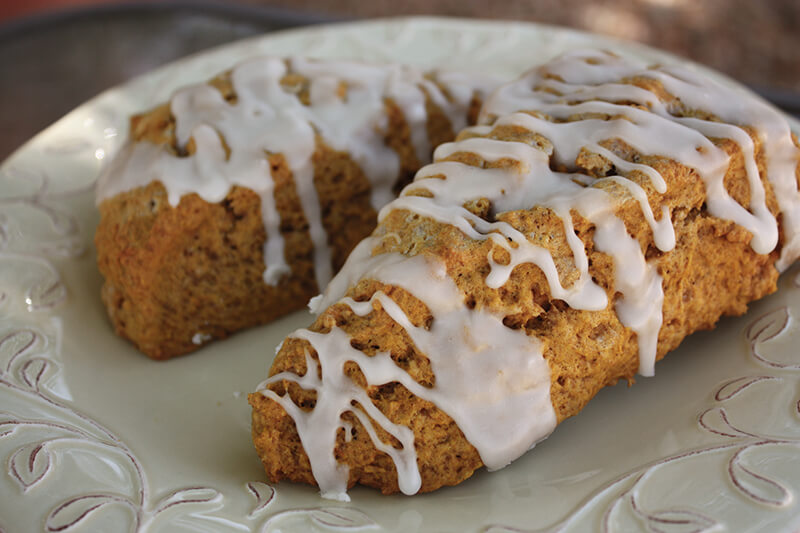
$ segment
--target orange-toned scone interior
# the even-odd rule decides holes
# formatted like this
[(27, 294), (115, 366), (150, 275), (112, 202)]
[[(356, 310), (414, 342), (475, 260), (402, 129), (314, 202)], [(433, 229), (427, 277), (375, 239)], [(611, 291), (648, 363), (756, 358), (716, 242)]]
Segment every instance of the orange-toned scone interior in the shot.
[[(291, 169), (282, 153), (265, 153), (264, 160), (274, 185), (274, 205), (280, 219), (279, 231), (283, 240), (283, 255), (290, 272), (273, 284), (264, 282), (264, 245), (267, 238), (260, 196), (245, 186), (232, 186), (221, 202), (210, 202), (193, 193), (183, 195), (177, 205), (170, 204), (165, 186), (157, 180), (102, 200), (99, 205), (101, 220), (95, 235), (99, 268), (105, 279), (102, 296), (116, 333), (132, 342), (144, 353), (158, 360), (193, 351), (212, 339), (223, 338), (240, 329), (267, 322), (301, 307), (320, 290), (315, 279), (312, 240)], [(340, 267), (354, 245), (375, 227), (376, 212), (370, 200), (371, 180), (349, 153), (333, 149), (318, 133), (313, 154), (313, 186), (318, 197), (321, 222), (327, 237), (333, 271)], [(176, 159), (195, 156), (196, 146), (194, 136), (183, 146), (176, 137), (176, 120), (169, 103), (131, 119), (131, 142), (158, 145)], [(412, 144), (410, 127), (400, 106), (387, 96), (383, 107), (387, 121), (384, 134), (376, 133), (397, 156), (400, 168), (394, 184), (397, 189), (409, 181), (421, 164)], [(453, 138), (453, 127), (446, 113), (425, 93), (425, 130), (432, 147)], [(281, 80), (281, 86), (307, 106), (309, 102), (309, 78), (290, 71)], [(209, 82), (232, 107), (238, 103), (230, 71)], [(463, 112), (474, 122), (479, 106), (477, 93)], [(337, 91), (345, 99), (349, 87), (342, 81)], [(229, 156), (231, 150), (221, 135), (221, 141)]]
[[(432, 257), (442, 265), (463, 296), (464, 306), (501, 315), (504, 326), (541, 341), (541, 353), (549, 369), (549, 395), (557, 423), (576, 414), (603, 388), (624, 379), (631, 383), (641, 364), (637, 333), (622, 323), (615, 307), (623, 297), (615, 277), (614, 257), (599, 249), (595, 242), (596, 226), (576, 209), (570, 211), (572, 225), (586, 252), (591, 280), (604, 290), (608, 304), (601, 310), (576, 309), (551, 294), (550, 283), (541, 268), (530, 262), (518, 264), (502, 286), (490, 289), (486, 282), (494, 265), (509, 265), (510, 253), (490, 239), (476, 239), (450, 224), (398, 206), (380, 222), (362, 259), (389, 254)], [(781, 243), (767, 254), (756, 253), (751, 246), (752, 234), (734, 223), (709, 213), (706, 186), (696, 170), (665, 155), (641, 153), (619, 138), (609, 138), (598, 144), (622, 160), (654, 168), (668, 184), (665, 193), (658, 193), (649, 177), (638, 171), (624, 172), (598, 151), (583, 149), (568, 170), (551, 155), (550, 169), (582, 174), (585, 186), (603, 189), (615, 201), (615, 214), (661, 278), (663, 291), (662, 321), (657, 336), (656, 360), (662, 358), (693, 331), (712, 328), (721, 316), (744, 314), (748, 303), (776, 290)], [(346, 290), (351, 303), (336, 302), (322, 312), (308, 330), (328, 335), (336, 328), (350, 336), (350, 346), (372, 358), (388, 352), (395, 364), (425, 388), (435, 388), (437, 380), (428, 355), (417, 348), (406, 329), (373, 297), (381, 291), (397, 304), (415, 328), (434, 328), (437, 320), (424, 303), (425, 286), (409, 290), (366, 276)], [(462, 482), (485, 463), (453, 419), (436, 404), (417, 396), (397, 381), (370, 385), (356, 362), (345, 363), (345, 373), (391, 423), (411, 429), (422, 493)], [(318, 484), (292, 414), (274, 398), (259, 392), (251, 394), (254, 444), (270, 481), (288, 480)], [(475, 198), (463, 206), (486, 223), (505, 222), (551, 254), (563, 287), (577, 283), (580, 273), (562, 221), (550, 207), (538, 205), (498, 213), (488, 198)], [(390, 494), (399, 490), (397, 465), (388, 454), (378, 449), (361, 420), (350, 411), (343, 413), (344, 428), (338, 430), (333, 451), (336, 462), (349, 468), (346, 485), (363, 484)], [(275, 377), (265, 386), (280, 397), (286, 395), (306, 414), (314, 408), (318, 392), (282, 376), (305, 375), (308, 357), (319, 364), (320, 356), (308, 340), (290, 337), (283, 343), (268, 374)], [(751, 194), (742, 147), (729, 138), (710, 138), (711, 143), (731, 157), (723, 178), (726, 191), (738, 204), (749, 206)], [(642, 187), (654, 214), (665, 208), (674, 225), (675, 247), (665, 253), (655, 245), (653, 232), (640, 203), (628, 187), (604, 178), (618, 174)], [(494, 127), (464, 132), (458, 139), (483, 138), (553, 150), (549, 139), (522, 126), (496, 123)], [(504, 169), (525, 174), (520, 161), (510, 157), (486, 158), (456, 144), (454, 151), (436, 162), (455, 162), (485, 170)], [(621, 80), (654, 93), (677, 116), (720, 120), (706, 111), (686, 107), (657, 80), (644, 77)], [(757, 133), (744, 125), (754, 147), (754, 160), (760, 173), (769, 212), (778, 217), (779, 206), (767, 173), (766, 151)], [(439, 175), (434, 171), (418, 179), (405, 196), (435, 196), (424, 184), (442, 180), (459, 180), (458, 171)], [(399, 451), (403, 446), (369, 415), (380, 441)], [(575, 113), (563, 122), (618, 119), (613, 115)], [(354, 312), (353, 302), (372, 302), (371, 313)]]

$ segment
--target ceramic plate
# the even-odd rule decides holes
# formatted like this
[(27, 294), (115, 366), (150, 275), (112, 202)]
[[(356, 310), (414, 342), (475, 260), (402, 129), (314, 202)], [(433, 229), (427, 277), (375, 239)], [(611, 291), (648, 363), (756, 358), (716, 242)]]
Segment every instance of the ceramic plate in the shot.
[(550, 438), (501, 472), (479, 472), (459, 486), (426, 495), (385, 497), (369, 489), (353, 489), (350, 504), (325, 501), (309, 486), (267, 483), (250, 441), (247, 395), (267, 373), (277, 343), (289, 332), (311, 321), (304, 312), (209, 346), (191, 356), (160, 363), (149, 360), (112, 333), (99, 298), (101, 279), (95, 267), (92, 236), (98, 219), (91, 189), (101, 166), (125, 140), (128, 116), (164, 100), (179, 86), (206, 79), (246, 57), (266, 53), (399, 61), (425, 66), (477, 70), (510, 77), (569, 48), (598, 46), (657, 62), (678, 61), (664, 53), (587, 34), (536, 25), (425, 18), (363, 22), (278, 33), (237, 43), (183, 60), (103, 94), (79, 108), (30, 141), (0, 167), (0, 531), (150, 531), (530, 531), (796, 531), (800, 526), (800, 397), (800, 321), (800, 289), (794, 270), (781, 277), (779, 293), (753, 305), (746, 316), (723, 320), (715, 331), (694, 335), (657, 367), (656, 377), (603, 390), (579, 416), (562, 424)]

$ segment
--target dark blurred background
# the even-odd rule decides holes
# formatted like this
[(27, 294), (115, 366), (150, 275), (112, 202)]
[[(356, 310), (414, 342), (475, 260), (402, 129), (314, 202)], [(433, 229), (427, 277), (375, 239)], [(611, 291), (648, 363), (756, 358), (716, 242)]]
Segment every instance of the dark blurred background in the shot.
[(641, 42), (711, 66), (756, 89), (768, 98), (792, 112), (800, 113), (800, 0), (609, 0), (598, 2), (575, 0), (510, 0), (506, 1), (464, 0), (274, 0), (131, 2), (112, 0), (29, 0), (0, 2), (0, 161), (41, 129), (97, 93), (176, 58), (237, 39), (295, 26), (363, 18), (421, 14), (531, 21), (561, 25)]

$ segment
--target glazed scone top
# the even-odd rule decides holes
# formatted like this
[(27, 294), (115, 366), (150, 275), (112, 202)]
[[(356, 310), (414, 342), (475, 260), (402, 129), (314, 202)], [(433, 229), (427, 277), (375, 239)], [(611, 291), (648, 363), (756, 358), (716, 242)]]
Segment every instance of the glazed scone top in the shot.
[[(785, 118), (747, 93), (721, 85), (683, 68), (644, 67), (604, 52), (569, 53), (495, 92), (483, 109), (484, 125), (465, 130), (457, 142), (437, 147), (434, 163), (421, 169), (399, 198), (382, 209), (380, 221), (399, 211), (453, 225), (474, 241), (490, 240), (511, 259), (500, 263), (489, 253), (490, 271), (484, 282), (490, 289), (504, 286), (518, 264), (533, 263), (545, 274), (552, 296), (579, 310), (602, 310), (610, 304), (605, 290), (592, 280), (584, 244), (573, 232), (572, 210), (594, 224), (593, 245), (613, 259), (614, 289), (621, 294), (614, 307), (620, 322), (638, 334), (640, 374), (653, 375), (664, 296), (661, 277), (615, 211), (619, 200), (600, 185), (614, 182), (638, 202), (657, 248), (666, 253), (676, 245), (669, 208), (654, 214), (647, 196), (666, 194), (670, 183), (651, 166), (625, 158), (603, 145), (619, 139), (639, 154), (667, 158), (696, 170), (705, 184), (708, 208), (713, 216), (736, 222), (752, 234), (751, 245), (757, 253), (770, 253), (778, 244), (778, 218), (767, 208), (767, 196), (757, 166), (752, 135), (762, 142), (767, 160), (767, 180), (778, 199), (784, 236), (780, 267), (785, 268), (797, 257), (800, 202), (795, 174), (800, 156)], [(437, 382), (431, 389), (419, 385), (384, 352), (369, 357), (351, 345), (349, 336), (335, 326), (327, 333), (299, 330), (291, 337), (307, 340), (317, 359), (306, 353), (307, 372), (302, 376), (287, 371), (274, 375), (259, 386), (260, 393), (281, 404), (294, 421), (323, 496), (346, 499), (347, 468), (337, 462), (333, 454), (337, 430), (348, 425), (339, 417), (349, 411), (363, 423), (376, 447), (391, 456), (397, 468), (399, 489), (409, 495), (419, 491), (420, 481), (411, 431), (388, 420), (343, 372), (345, 361), (356, 361), (370, 386), (398, 382), (423, 399), (431, 401), (454, 420), (490, 470), (503, 467), (550, 433), (557, 422), (550, 399), (550, 375), (538, 339), (503, 325), (504, 310), (469, 306), (439, 257), (429, 254), (373, 253), (383, 239), (403, 237), (378, 232), (358, 245), (324, 294), (311, 301), (312, 312), (321, 313), (335, 303), (347, 305), (357, 314), (372, 313), (374, 300), (408, 334), (418, 349), (428, 357)], [(504, 212), (529, 209), (533, 206), (546, 206), (561, 219), (579, 277), (564, 287), (550, 251), (531, 242), (526, 235), (497, 217)], [(434, 318), (427, 329), (414, 326), (396, 303), (380, 290), (367, 302), (355, 302), (347, 292), (364, 278), (403, 288), (425, 304)], [(747, 174), (750, 202), (745, 208), (732, 199), (722, 183), (731, 158), (709, 138), (728, 138), (739, 145)], [(285, 379), (317, 393), (316, 408), (306, 412), (267, 387)], [(598, 179), (576, 171), (576, 157), (587, 152), (601, 156), (620, 174)], [(480, 217), (469, 209), (469, 203), (482, 200), (491, 203), (490, 217)], [(377, 425), (401, 442), (401, 450), (384, 444), (376, 435)], [(504, 126), (527, 133), (515, 141), (494, 136)], [(656, 80), (663, 93), (633, 84), (640, 78)], [(450, 156), (474, 153), (477, 162), (468, 164)]]
[[(309, 229), (317, 284), (322, 289), (332, 276), (331, 253), (313, 180), (314, 172), (312, 160), (317, 134), (333, 149), (348, 152), (371, 182), (371, 202), (377, 210), (393, 198), (392, 189), (400, 173), (399, 157), (384, 141), (388, 124), (386, 100), (391, 99), (403, 112), (417, 157), (421, 162), (430, 161), (431, 146), (427, 134), (426, 95), (447, 115), (455, 132), (464, 127), (473, 94), (485, 94), (497, 84), (491, 77), (443, 71), (426, 76), (422, 70), (400, 65), (378, 65), (354, 62), (263, 57), (243, 62), (232, 69), (231, 78), (237, 101), (229, 102), (212, 86), (204, 83), (177, 91), (170, 102), (179, 147), (184, 147), (193, 138), (197, 150), (189, 157), (177, 157), (163, 146), (142, 142), (129, 142), (100, 177), (97, 188), (97, 202), (158, 180), (166, 187), (170, 204), (176, 206), (184, 194), (196, 193), (209, 203), (223, 200), (233, 185), (245, 186), (259, 194), (267, 239), (264, 246), (265, 269), (264, 280), (275, 285), (290, 269), (285, 260), (279, 218), (273, 194), (274, 184), (266, 154), (281, 153), (288, 163)], [(304, 102), (291, 88), (280, 82), (289, 74), (297, 74), (308, 80), (308, 102)]]
[[(753, 234), (751, 244), (756, 253), (767, 254), (778, 245), (778, 224), (767, 208), (765, 195), (754, 156), (753, 143), (743, 125), (753, 129), (766, 150), (767, 172), (784, 217), (785, 236), (778, 268), (784, 271), (800, 254), (800, 204), (795, 176), (799, 153), (786, 119), (774, 109), (741, 88), (722, 84), (687, 68), (658, 66), (645, 68), (605, 52), (582, 51), (565, 55), (497, 90), (483, 105), (481, 122), (488, 123), (496, 116), (523, 111), (535, 111), (557, 122), (575, 113), (620, 114), (622, 119), (611, 120), (602, 125), (592, 120), (583, 120), (564, 127), (554, 125), (541, 132), (555, 145), (555, 161), (570, 166), (582, 147), (594, 148), (600, 140), (618, 137), (642, 153), (663, 155), (697, 170), (706, 185), (709, 212), (714, 216), (735, 222)], [(743, 150), (751, 193), (750, 206), (741, 206), (726, 192), (723, 181), (729, 158), (723, 151), (713, 146), (709, 138), (731, 138)], [(665, 104), (655, 93), (629, 82), (636, 78), (652, 79), (677, 100)], [(657, 189), (665, 187), (663, 180), (649, 172)], [(621, 106), (617, 103), (631, 103), (639, 107)], [(715, 117), (707, 121), (703, 114)]]

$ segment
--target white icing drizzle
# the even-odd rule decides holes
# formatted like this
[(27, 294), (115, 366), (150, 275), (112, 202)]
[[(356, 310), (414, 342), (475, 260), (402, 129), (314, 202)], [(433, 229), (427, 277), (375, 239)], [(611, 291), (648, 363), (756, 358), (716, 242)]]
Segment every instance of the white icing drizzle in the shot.
[[(653, 375), (656, 353), (657, 337), (661, 322), (661, 304), (663, 297), (658, 273), (644, 261), (639, 243), (628, 234), (624, 224), (614, 216), (614, 202), (608, 194), (596, 188), (586, 188), (573, 182), (568, 175), (550, 171), (548, 153), (527, 144), (479, 138), (474, 138), (438, 148), (434, 157), (446, 156), (458, 151), (475, 153), (488, 161), (504, 158), (517, 160), (517, 170), (484, 169), (450, 161), (433, 163), (420, 171), (417, 180), (404, 191), (403, 196), (382, 210), (380, 219), (391, 210), (404, 208), (455, 226), (474, 239), (488, 239), (487, 232), (493, 232), (492, 240), (511, 254), (511, 264), (502, 268), (491, 260), (492, 271), (486, 283), (490, 287), (497, 287), (506, 282), (514, 267), (523, 262), (535, 263), (546, 275), (552, 297), (564, 299), (572, 308), (590, 310), (603, 309), (607, 304), (605, 292), (591, 280), (583, 244), (572, 232), (570, 210), (575, 209), (596, 225), (595, 243), (598, 249), (607, 253), (614, 258), (616, 289), (625, 297), (616, 304), (621, 321), (637, 333), (640, 341), (640, 372), (644, 375)], [(469, 199), (488, 198), (498, 212), (526, 209), (535, 205), (552, 208), (565, 224), (565, 230), (580, 273), (579, 279), (569, 290), (560, 284), (550, 252), (531, 243), (507, 224), (489, 224), (460, 207)], [(662, 214), (661, 224), (654, 222), (645, 194), (634, 195), (650, 214), (651, 224), (658, 244), (666, 251), (675, 245), (674, 231), (667, 213)], [(529, 115), (519, 114), (497, 122), (521, 125)], [(432, 193), (432, 197), (406, 196), (420, 188)], [(436, 175), (444, 175), (446, 179), (424, 179)], [(508, 243), (509, 239), (519, 246), (515, 249)], [(635, 190), (636, 184), (631, 182), (629, 189)], [(641, 286), (648, 287), (647, 291), (640, 291)]]
[[(639, 373), (648, 376), (654, 372), (664, 296), (661, 277), (617, 214), (617, 195), (599, 186), (610, 181), (624, 188), (638, 204), (652, 232), (655, 246), (666, 253), (675, 247), (675, 231), (667, 207), (655, 219), (645, 188), (631, 178), (646, 176), (656, 194), (668, 193), (666, 181), (653, 166), (626, 160), (602, 145), (606, 141), (621, 140), (642, 155), (674, 160), (695, 169), (706, 185), (707, 205), (712, 215), (737, 222), (752, 234), (751, 246), (758, 253), (769, 253), (777, 244), (777, 222), (765, 206), (766, 196), (754, 157), (754, 146), (747, 132), (738, 126), (674, 115), (652, 92), (619, 81), (636, 75), (659, 79), (666, 90), (691, 109), (706, 110), (728, 122), (749, 126), (764, 143), (768, 177), (782, 208), (785, 239), (781, 260), (784, 268), (800, 254), (800, 200), (794, 175), (800, 152), (792, 143), (788, 127), (778, 113), (749, 96), (678, 68), (642, 68), (605, 52), (570, 53), (495, 92), (483, 109), (484, 120), (493, 122), (469, 129), (473, 134), (487, 136), (497, 126), (514, 126), (542, 136), (547, 142), (528, 144), (476, 136), (438, 147), (434, 163), (423, 168), (399, 198), (380, 210), (379, 220), (400, 209), (456, 227), (469, 239), (487, 241), (509, 253), (509, 264), (498, 264), (491, 250), (486, 286), (501, 288), (520, 264), (535, 264), (546, 277), (552, 298), (564, 299), (574, 309), (599, 310), (609, 306), (606, 291), (592, 280), (585, 245), (575, 233), (571, 214), (575, 211), (594, 225), (593, 248), (610, 256), (614, 266), (614, 291), (621, 294), (613, 306), (621, 323), (636, 333), (639, 346)], [(394, 253), (372, 255), (380, 237), (374, 236), (360, 243), (323, 293), (309, 304), (317, 314), (337, 302), (364, 316), (379, 304), (409, 335), (417, 348), (429, 358), (437, 381), (432, 389), (420, 387), (384, 353), (369, 357), (350, 346), (349, 337), (337, 329), (328, 334), (299, 331), (293, 336), (309, 340), (322, 364), (323, 381), (343, 379), (339, 367), (348, 359), (360, 365), (370, 385), (398, 381), (415, 394), (431, 401), (454, 419), (490, 469), (502, 467), (548, 434), (555, 424), (555, 413), (549, 401), (549, 372), (538, 340), (502, 325), (502, 312), (464, 306), (464, 296), (447, 274), (444, 265), (424, 255), (407, 257)], [(298, 413), (288, 396), (279, 397), (264, 387), (284, 378), (301, 384), (306, 378), (287, 372), (272, 377), (260, 387), (262, 393), (280, 402), (297, 421), (302, 441), (312, 458), (313, 472), (324, 494), (342, 496), (348, 474), (332, 455), (341, 413), (351, 409), (351, 400), (362, 402), (364, 391), (356, 387), (341, 395), (324, 393), (333, 407), (332, 418), (310, 425), (311, 413)], [(552, 254), (502, 219), (504, 213), (536, 207), (549, 208), (562, 222), (578, 276), (568, 287), (562, 285)], [(362, 279), (373, 279), (404, 288), (426, 304), (434, 318), (429, 331), (413, 326), (396, 303), (379, 291), (367, 302), (356, 302), (345, 294)], [(722, 183), (731, 158), (708, 137), (728, 138), (740, 146), (750, 187), (750, 203), (746, 208), (733, 201)], [(403, 449), (388, 451), (396, 463), (402, 492), (414, 492), (420, 473), (408, 470), (414, 462), (413, 443), (398, 437)], [(598, 179), (577, 173), (577, 160), (582, 150), (601, 155), (621, 174)], [(450, 158), (460, 152), (474, 154), (487, 163), (511, 160), (500, 168), (474, 167)], [(483, 220), (464, 206), (478, 199), (489, 199), (495, 221)], [(372, 414), (370, 405), (363, 409), (388, 433), (402, 436), (402, 428)], [(552, 170), (551, 162), (568, 170), (564, 172)], [(377, 447), (384, 446), (369, 432)], [(401, 238), (391, 233), (381, 238)], [(511, 382), (494, 376), (513, 377)]]
[[(502, 316), (483, 310), (471, 310), (465, 305), (463, 295), (446, 273), (444, 265), (424, 256), (407, 257), (399, 254), (384, 254), (369, 258), (370, 245), (355, 252), (347, 262), (359, 266), (360, 277), (366, 277), (413, 291), (418, 287), (409, 284), (425, 283), (425, 294), (420, 298), (436, 318), (429, 330), (413, 325), (399, 306), (385, 294), (377, 291), (368, 302), (355, 302), (350, 297), (339, 300), (362, 316), (372, 312), (375, 301), (407, 332), (419, 350), (428, 355), (437, 383), (432, 389), (422, 386), (396, 365), (387, 352), (370, 357), (350, 346), (350, 337), (336, 326), (327, 335), (300, 329), (291, 336), (307, 340), (318, 354), (322, 373), (321, 382), (316, 376), (316, 363), (307, 356), (308, 371), (300, 377), (292, 373), (278, 373), (259, 386), (262, 393), (280, 403), (295, 420), (304, 447), (311, 460), (312, 470), (324, 497), (346, 499), (347, 469), (336, 462), (333, 453), (337, 430), (345, 424), (339, 417), (345, 412), (353, 412), (365, 427), (377, 448), (389, 454), (397, 466), (400, 491), (412, 495), (420, 489), (421, 480), (416, 462), (413, 434), (406, 427), (391, 423), (373, 405), (364, 391), (342, 374), (346, 361), (356, 361), (370, 385), (399, 382), (420, 398), (431, 401), (450, 415), (476, 449), (489, 470), (502, 468), (550, 433), (556, 424), (549, 394), (549, 371), (537, 340), (503, 325)], [(288, 396), (279, 396), (265, 387), (280, 380), (294, 381), (304, 388), (317, 390), (317, 407), (308, 412), (301, 411)], [(355, 400), (377, 424), (399, 440), (403, 447), (398, 451), (379, 440), (370, 421), (361, 410), (351, 406)], [(538, 416), (527, 416), (532, 412), (543, 414)], [(499, 424), (504, 432), (494, 431)]]
[[(492, 78), (453, 73), (433, 74), (436, 84), (415, 68), (398, 65), (373, 65), (354, 62), (265, 57), (242, 62), (232, 70), (231, 81), (238, 100), (234, 104), (226, 101), (218, 90), (208, 85), (197, 85), (178, 91), (169, 103), (176, 122), (176, 138), (181, 148), (193, 137), (197, 150), (191, 157), (173, 157), (166, 148), (146, 143), (129, 143), (98, 180), (97, 202), (157, 180), (166, 187), (170, 204), (176, 206), (183, 195), (195, 193), (208, 202), (221, 202), (234, 184), (249, 188), (260, 195), (262, 216), (267, 235), (264, 246), (265, 282), (274, 286), (289, 272), (274, 196), (274, 183), (266, 155), (281, 153), (289, 166), (305, 218), (308, 222), (317, 284), (322, 289), (332, 276), (331, 253), (314, 182), (313, 156), (317, 134), (334, 149), (348, 152), (370, 180), (372, 206), (378, 209), (393, 198), (392, 188), (400, 174), (399, 156), (385, 142), (388, 125), (385, 102), (390, 98), (400, 108), (409, 127), (416, 156), (423, 165), (430, 160), (431, 146), (427, 134), (426, 94), (448, 116), (456, 131), (464, 126), (472, 97), (497, 84)], [(309, 105), (304, 105), (292, 90), (280, 84), (287, 73), (297, 73), (309, 80)], [(339, 94), (342, 84), (346, 84), (346, 96)], [(230, 153), (226, 155), (222, 138)]]
[[(295, 421), (298, 433), (311, 463), (312, 471), (324, 497), (349, 502), (346, 492), (348, 470), (346, 466), (337, 464), (333, 454), (338, 428), (348, 429), (340, 418), (343, 412), (352, 412), (357, 416), (369, 433), (377, 448), (391, 456), (397, 466), (401, 488), (404, 492), (413, 493), (419, 489), (420, 479), (416, 467), (412, 433), (410, 429), (393, 424), (374, 406), (364, 390), (354, 384), (344, 373), (344, 364), (351, 359), (358, 362), (367, 379), (375, 379), (375, 374), (388, 363), (395, 365), (386, 354), (370, 358), (350, 346), (349, 338), (340, 328), (334, 328), (326, 335), (303, 330), (296, 331), (294, 337), (306, 339), (319, 353), (326, 354), (320, 358), (323, 379), (317, 377), (317, 363), (306, 353), (307, 372), (300, 378), (292, 373), (283, 373), (275, 375), (260, 386), (264, 395), (280, 403)], [(265, 388), (269, 383), (283, 379), (295, 381), (303, 388), (317, 390), (317, 401), (313, 410), (307, 412), (300, 409), (288, 396), (279, 396)], [(366, 411), (368, 415), (400, 442), (404, 449), (397, 450), (378, 439), (371, 424), (361, 410), (352, 408), (351, 401), (356, 401)]]
[[(518, 81), (500, 88), (487, 101), (482, 110), (482, 121), (498, 115), (525, 110), (535, 110), (552, 118), (564, 119), (571, 115), (582, 113), (595, 113), (618, 117), (590, 127), (587, 120), (555, 125), (545, 120), (539, 122), (546, 131), (541, 131), (563, 154), (557, 161), (570, 166), (574, 161), (575, 150), (603, 139), (621, 138), (642, 154), (667, 156), (697, 170), (706, 185), (709, 212), (714, 216), (733, 221), (753, 234), (751, 245), (756, 252), (764, 254), (774, 249), (778, 242), (777, 222), (766, 206), (764, 190), (754, 158), (752, 140), (742, 126), (752, 127), (764, 147), (768, 178), (774, 189), (784, 220), (785, 240), (777, 267), (784, 271), (800, 254), (800, 195), (795, 177), (800, 151), (793, 143), (788, 123), (778, 111), (742, 89), (722, 84), (683, 67), (646, 67), (602, 51), (580, 51), (567, 54), (543, 67), (533, 70)], [(708, 137), (729, 138), (738, 144), (744, 155), (751, 196), (749, 206), (742, 206), (732, 199), (724, 187), (723, 180), (730, 159), (723, 151), (712, 144)], [(674, 116), (668, 106), (649, 91), (632, 85), (619, 83), (620, 78), (650, 78), (658, 81), (688, 109), (707, 111), (728, 124), (689, 117)], [(633, 108), (626, 102), (633, 102), (648, 110)], [(564, 134), (553, 138), (559, 129)]]

